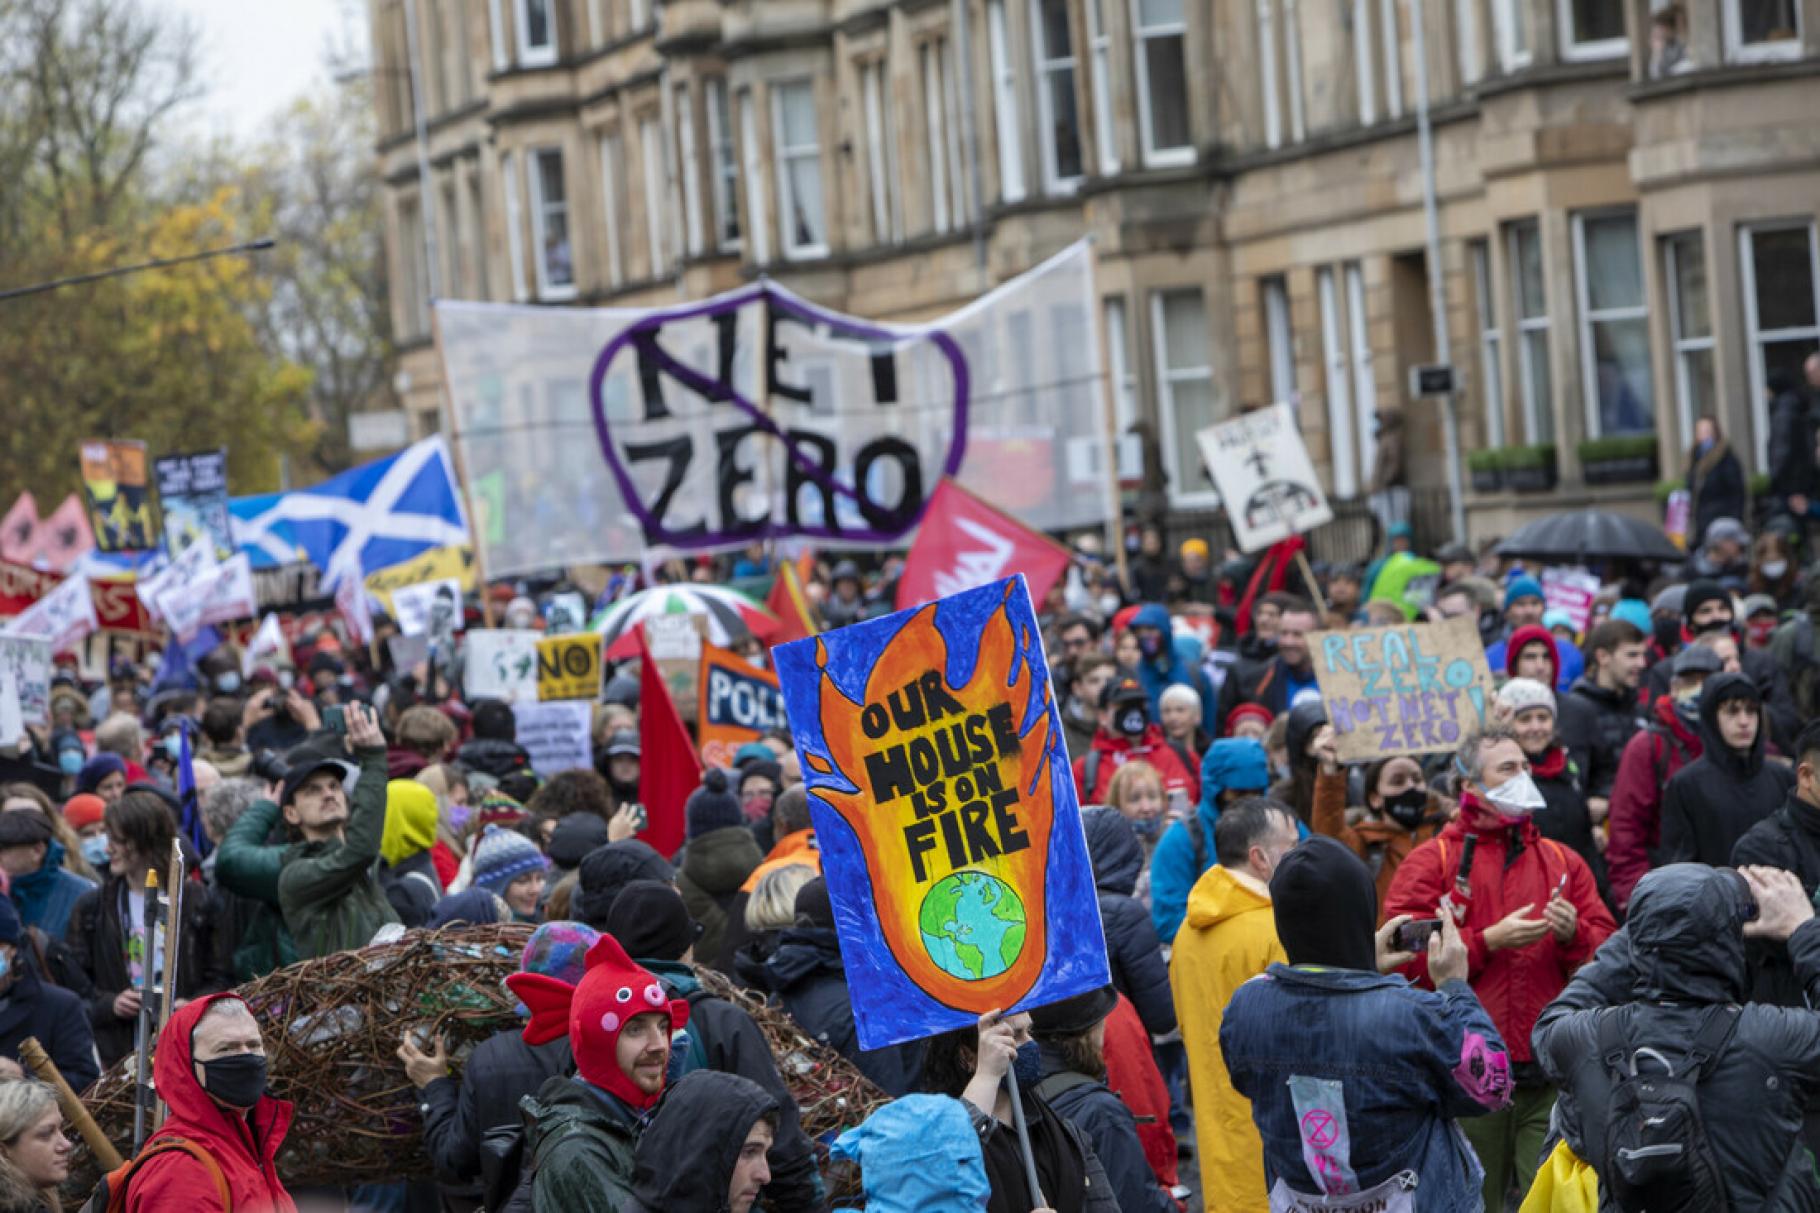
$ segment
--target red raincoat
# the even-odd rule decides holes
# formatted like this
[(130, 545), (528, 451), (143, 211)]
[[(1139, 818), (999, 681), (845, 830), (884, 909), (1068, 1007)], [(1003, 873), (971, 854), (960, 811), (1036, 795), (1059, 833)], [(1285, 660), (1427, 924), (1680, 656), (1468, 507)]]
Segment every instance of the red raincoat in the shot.
[[(292, 1119), (293, 1104), (265, 1095), (246, 1117), (223, 1108), (203, 1091), (192, 1062), (191, 1035), (209, 1004), (236, 995), (218, 994), (199, 998), (174, 1013), (160, 1038), (154, 1060), (154, 1084), (170, 1110), (165, 1124), (149, 1141), (178, 1136), (201, 1145), (218, 1163), (228, 1184), (234, 1213), (295, 1213), (295, 1204), (278, 1179), (274, 1162)], [(185, 1152), (172, 1149), (147, 1162), (132, 1179), (127, 1195), (127, 1213), (223, 1213), (213, 1180), (201, 1163)]]
[[(1156, 768), (1162, 779), (1165, 792), (1179, 788), (1186, 792), (1190, 806), (1200, 801), (1198, 757), (1189, 750), (1186, 764), (1164, 735), (1160, 725), (1152, 722), (1136, 743), (1102, 728), (1095, 732), (1090, 753), (1076, 760), (1073, 767), (1074, 779), (1083, 805), (1107, 804), (1106, 795), (1114, 774), (1127, 762), (1141, 759)], [(1093, 786), (1087, 786), (1087, 771), (1093, 770)]]
[(1160, 1185), (1171, 1189), (1179, 1182), (1177, 1146), (1171, 1125), (1169, 1094), (1153, 1056), (1150, 1039), (1132, 1003), (1122, 993), (1106, 1023), (1103, 1055), (1107, 1071), (1107, 1084), (1137, 1119), (1137, 1133), (1146, 1158)]
[(1624, 748), (1613, 784), (1608, 823), (1608, 845), (1605, 855), (1611, 892), (1618, 909), (1624, 912), (1636, 884), (1650, 868), (1650, 852), (1659, 845), (1662, 795), (1669, 779), (1704, 752), (1699, 732), (1679, 719), (1672, 696), (1659, 696), (1651, 707), (1652, 725), (1634, 734)]

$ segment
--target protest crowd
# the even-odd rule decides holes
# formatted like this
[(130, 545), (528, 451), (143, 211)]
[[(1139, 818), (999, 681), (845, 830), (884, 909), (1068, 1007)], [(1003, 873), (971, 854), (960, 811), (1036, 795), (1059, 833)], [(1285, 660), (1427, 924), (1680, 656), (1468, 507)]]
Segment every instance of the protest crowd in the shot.
[[(1820, 593), (1805, 521), (1820, 473), (1795, 466), (1760, 501), (1710, 498), (1715, 433), (1693, 452), (1693, 524), (1668, 556), (1416, 544), (1407, 523), (1390, 524), (1368, 566), (1318, 563), (1296, 535), (1252, 553), (1133, 525), (1121, 560), (1086, 533), (1029, 589), (1054, 736), (1037, 758), (1073, 779), (1054, 819), (1089, 867), (1103, 949), (1085, 933), (1097, 977), (1069, 992), (886, 1037), (870, 992), (881, 958), (861, 953), (845, 832), (877, 806), (837, 784), (836, 632), (903, 607), (903, 555), (748, 549), (620, 569), (589, 589), (563, 577), (438, 587), (418, 612), (408, 593), (171, 629), (156, 645), (50, 645), (42, 712), (12, 683), (24, 730), (0, 754), (0, 1213), (65, 1207), (81, 1142), (51, 1074), (81, 1094), (148, 1063), (155, 1129), (121, 1146), (109, 1209), (202, 1210), (921, 1211), (1820, 1209), (1820, 927)], [(516, 1018), (464, 1048), (405, 1004), (382, 1048), (367, 1039), (338, 1064), (395, 1073), (412, 1111), (389, 1131), (420, 1142), (429, 1170), (349, 1185), (286, 1183), (287, 1129), (315, 1109), (276, 1097), (267, 1055), (311, 1025), (237, 991), (287, 969), (395, 947), (423, 932), (513, 941), (502, 996)], [(1049, 834), (1001, 809), (905, 832), (913, 859), (1006, 873)], [(777, 1023), (825, 1047), (873, 1096), (839, 1133), (816, 1132)], [(964, 914), (971, 885), (942, 882), (954, 921), (922, 909), (924, 941), (953, 929), (947, 968), (1013, 966), (1019, 942)], [(869, 738), (964, 707), (940, 662), (853, 718)], [(953, 727), (953, 745), (1004, 758), (1021, 743), (1015, 716), (988, 713)], [(814, 746), (785, 717), (779, 679), (794, 704), (821, 703)], [(735, 618), (693, 604), (709, 591), (752, 594)], [(867, 756), (875, 790), (896, 752)]]

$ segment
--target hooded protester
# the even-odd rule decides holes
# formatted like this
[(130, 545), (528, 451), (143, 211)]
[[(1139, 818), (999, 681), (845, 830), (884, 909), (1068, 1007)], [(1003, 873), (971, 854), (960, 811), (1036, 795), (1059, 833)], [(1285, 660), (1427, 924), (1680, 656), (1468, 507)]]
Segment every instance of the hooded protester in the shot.
[(636, 731), (629, 729), (619, 729), (610, 734), (596, 756), (596, 770), (607, 779), (615, 805), (622, 806), (638, 802), (641, 770), (641, 742)]
[[(428, 1052), (418, 1046), (422, 1029), (407, 1034), (397, 1053), (419, 1095), (426, 1150), (443, 1180), (466, 1185), (481, 1179), (487, 1190), (510, 1190), (517, 1180), (488, 1172), (501, 1164), (483, 1151), (482, 1142), (490, 1130), (519, 1124), (519, 1100), (535, 1093), (550, 1079), (570, 1073), (574, 1063), (567, 1034), (533, 1045), (526, 1040), (521, 1027), (506, 1028), (476, 1045), (457, 1077), (451, 1077), (441, 1038), (423, 1042), (432, 1046)], [(599, 932), (576, 922), (550, 922), (537, 927), (524, 949), (520, 971), (542, 975), (574, 987), (584, 976), (586, 955), (599, 940)]]
[[(1628, 922), (1543, 1012), (1533, 1033), (1537, 1059), (1563, 1092), (1559, 1105), (1562, 1133), (1573, 1151), (1600, 1173), (1600, 1206), (1620, 1200), (1613, 1163), (1606, 1155), (1609, 1112), (1618, 1101), (1613, 1061), (1634, 1073), (1659, 1064), (1681, 1075), (1689, 1064), (1699, 1065), (1696, 1092), (1700, 1121), (1718, 1172), (1711, 1189), (1679, 1186), (1670, 1198), (1716, 1209), (1796, 1210), (1820, 1207), (1820, 1187), (1802, 1125), (1820, 1083), (1820, 1016), (1807, 1007), (1820, 1004), (1820, 935), (1811, 901), (1794, 875), (1769, 869), (1721, 870), (1676, 863), (1646, 874), (1633, 893)], [(1746, 948), (1752, 942), (1784, 947), (1805, 1000), (1796, 1009), (1748, 1002)], [(1624, 1208), (1666, 1207), (1665, 1193), (1627, 1192)], [(1703, 1065), (1691, 1058), (1696, 1048), (1707, 1058)]]
[(1289, 806), (1304, 828), (1311, 821), (1318, 777), (1331, 763), (1334, 734), (1329, 722), (1325, 705), (1319, 698), (1305, 698), (1289, 710), (1285, 735), (1285, 745), (1288, 758), (1289, 776), (1270, 788), (1271, 795)]
[(1335, 838), (1359, 856), (1373, 876), (1380, 905), (1386, 895), (1402, 862), (1415, 847), (1435, 836), (1448, 822), (1449, 807), (1429, 790), (1426, 775), (1418, 758), (1400, 755), (1370, 763), (1364, 771), (1365, 813), (1355, 824), (1349, 824), (1346, 801), (1347, 779), (1344, 769), (1332, 758), (1323, 759), (1321, 775), (1316, 780), (1312, 827), (1315, 833)]
[(1190, 892), (1199, 878), (1215, 862), (1212, 843), (1215, 826), (1225, 805), (1263, 793), (1269, 785), (1269, 763), (1263, 746), (1255, 740), (1227, 738), (1214, 741), (1202, 762), (1200, 803), (1191, 817), (1170, 825), (1157, 845), (1151, 861), (1151, 913), (1160, 941), (1171, 942), (1184, 917)]
[(962, 1101), (941, 1095), (913, 1094), (898, 1098), (878, 1109), (860, 1125), (841, 1134), (831, 1146), (832, 1158), (859, 1164), (866, 1202), (860, 1213), (979, 1213), (991, 1196), (979, 1140)]
[(1118, 994), (1109, 985), (1031, 1011), (1032, 1034), (1039, 1048), (1042, 1075), (1034, 1093), (1085, 1136), (1105, 1171), (1122, 1213), (1175, 1213), (1175, 1202), (1157, 1181), (1144, 1155), (1134, 1114), (1109, 1087), (1104, 1054), (1107, 1022), (1118, 1004)]
[(258, 1021), (237, 994), (206, 995), (175, 1011), (160, 1035), (152, 1064), (155, 1086), (168, 1111), (167, 1119), (146, 1143), (146, 1152), (173, 1138), (196, 1144), (213, 1160), (212, 1168), (183, 1148), (165, 1148), (134, 1170), (123, 1197), (127, 1213), (148, 1213), (172, 1209), (213, 1210), (221, 1207), (214, 1174), (218, 1172), (228, 1187), (230, 1209), (295, 1213), (296, 1205), (280, 1181), (274, 1164), (293, 1117), (293, 1105), (267, 1094), (266, 1052)]
[(1535, 636), (1545, 639), (1555, 654), (1555, 677), (1549, 684), (1559, 693), (1566, 693), (1584, 671), (1584, 659), (1578, 649), (1554, 636), (1541, 626), (1545, 610), (1545, 598), (1540, 582), (1525, 573), (1512, 578), (1506, 586), (1504, 600), (1505, 621), (1509, 629), (1508, 638), (1487, 646), (1486, 659), (1492, 671), (1501, 670), (1513, 676), (1538, 677), (1535, 670), (1522, 664), (1522, 652)]
[(99, 1074), (88, 1009), (76, 992), (56, 986), (47, 974), (40, 973), (38, 956), (27, 940), (26, 931), (11, 900), (0, 896), (0, 1057), (17, 1060), (21, 1043), (28, 1037), (35, 1037), (76, 1091), (86, 1088)]
[[(1714, 581), (1702, 579), (1688, 584), (1683, 600), (1683, 636), (1686, 641), (1706, 640), (1728, 660), (1728, 671), (1740, 670), (1756, 684), (1764, 711), (1764, 723), (1770, 743), (1784, 749), (1792, 746), (1803, 722), (1792, 691), (1800, 671), (1798, 666), (1784, 668), (1775, 649), (1751, 649), (1740, 637), (1732, 592)], [(1657, 694), (1666, 690), (1666, 683), (1658, 673)]]
[(385, 825), (380, 847), (379, 881), (400, 922), (407, 928), (422, 926), (445, 892), (429, 850), (436, 842), (439, 814), (435, 793), (424, 784), (406, 779), (394, 779), (387, 784)]
[(744, 882), (765, 858), (748, 826), (726, 771), (711, 766), (703, 775), (701, 786), (689, 795), (685, 805), (686, 846), (676, 884), (691, 917), (704, 928), (697, 951), (706, 963), (714, 963), (722, 957), (728, 930), (730, 910)]
[(1666, 663), (1673, 667), (1669, 692), (1657, 698), (1649, 710), (1649, 723), (1626, 744), (1614, 784), (1608, 821), (1609, 838), (1605, 853), (1612, 901), (1621, 914), (1626, 908), (1633, 888), (1649, 868), (1651, 854), (1659, 847), (1661, 811), (1666, 784), (1704, 752), (1699, 730), (1699, 698), (1705, 682), (1722, 671), (1722, 661), (1709, 646), (1699, 644), (1687, 646)]
[[(1516, 1089), (1508, 1107), (1463, 1127), (1485, 1169), (1483, 1197), (1486, 1208), (1501, 1208), (1509, 1187), (1528, 1191), (1547, 1131), (1554, 1093), (1532, 1061), (1528, 1036), (1538, 1013), (1616, 927), (1586, 861), (1565, 845), (1541, 836), (1533, 817), (1547, 806), (1517, 737), (1507, 725), (1490, 725), (1464, 739), (1453, 760), (1461, 781), (1460, 814), (1435, 838), (1415, 849), (1400, 867), (1383, 906), (1385, 916), (1451, 917), (1467, 950), (1471, 985), (1508, 1048)], [(1425, 958), (1417, 956), (1403, 970), (1413, 980), (1429, 979)]]
[(809, 1210), (820, 1209), (825, 1203), (812, 1144), (801, 1128), (799, 1111), (782, 1080), (762, 1031), (741, 1007), (704, 989), (690, 964), (702, 936), (675, 887), (655, 882), (635, 881), (622, 890), (610, 910), (605, 930), (656, 977), (671, 997), (686, 1003), (690, 1011), (689, 1046), (671, 1077), (702, 1068), (743, 1075), (777, 1096), (781, 1112), (771, 1156), (772, 1176), (766, 1187), (768, 1205)]
[[(1237, 989), (1224, 1013), (1218, 1043), (1238, 1095), (1250, 1101), (1251, 1118), (1263, 1143), (1263, 1174), (1273, 1196), (1270, 1207), (1290, 1207), (1291, 1193), (1317, 1200), (1324, 1192), (1359, 1208), (1465, 1210), (1479, 1207), (1479, 1164), (1452, 1122), (1497, 1112), (1511, 1100), (1510, 1057), (1498, 1030), (1467, 982), (1469, 946), (1448, 919), (1430, 937), (1425, 958), (1438, 992), (1415, 989), (1401, 976), (1379, 972), (1408, 956), (1388, 951), (1393, 930), (1407, 919), (1393, 918), (1374, 934), (1376, 895), (1371, 875), (1355, 855), (1334, 840), (1316, 837), (1284, 855), (1268, 885), (1275, 925), (1287, 958)], [(1264, 1192), (1249, 1192), (1247, 1209), (1264, 1208)]]
[(1569, 846), (1587, 863), (1608, 902), (1609, 896), (1602, 858), (1595, 841), (1593, 822), (1589, 812), (1583, 774), (1559, 738), (1556, 717), (1556, 695), (1545, 685), (1530, 679), (1518, 678), (1506, 682), (1497, 693), (1496, 702), (1510, 717), (1511, 726), (1530, 765), (1531, 774), (1546, 804), (1531, 817), (1541, 835)]
[(439, 883), (446, 889), (455, 881), (468, 850), (469, 825), (474, 813), (469, 801), (470, 790), (465, 771), (451, 764), (434, 764), (425, 768), (415, 776), (416, 781), (429, 788), (436, 797), (438, 812), (436, 839), (430, 852)]
[(76, 903), (95, 888), (93, 883), (68, 871), (64, 866), (65, 848), (54, 837), (53, 827), (36, 812), (0, 812), (0, 871), (6, 876), (6, 888), (25, 926), (40, 929), (50, 939), (60, 941), (65, 936)]
[[(1751, 827), (1733, 848), (1730, 864), (1735, 867), (1756, 866), (1779, 868), (1796, 874), (1810, 898), (1820, 889), (1820, 720), (1807, 725), (1793, 750), (1795, 783), (1781, 807)], [(1752, 972), (1752, 1000), (1781, 1006), (1802, 1007), (1805, 988), (1794, 976), (1786, 949), (1754, 943), (1749, 949)]]
[(637, 839), (625, 839), (597, 849), (584, 858), (577, 870), (579, 880), (571, 907), (577, 919), (597, 929), (604, 929), (613, 902), (623, 888), (634, 881), (653, 881), (665, 884), (675, 884), (676, 874), (670, 863), (645, 842)]
[(1132, 1001), (1148, 1033), (1161, 1037), (1177, 1027), (1168, 972), (1149, 911), (1132, 895), (1144, 867), (1144, 851), (1129, 821), (1117, 809), (1100, 807), (1085, 809), (1082, 820), (1098, 896), (1099, 910), (1113, 986)]
[(1140, 760), (1149, 763), (1162, 776), (1165, 792), (1180, 790), (1192, 799), (1198, 798), (1199, 786), (1194, 755), (1185, 747), (1169, 740), (1156, 720), (1148, 693), (1137, 677), (1126, 675), (1105, 684), (1100, 697), (1100, 724), (1089, 751), (1076, 760), (1073, 768), (1076, 786), (1083, 803), (1106, 803), (1114, 775), (1127, 763)]
[(632, 1198), (625, 1206), (627, 1213), (749, 1213), (770, 1177), (767, 1156), (781, 1114), (776, 1096), (740, 1075), (699, 1070), (683, 1077), (665, 1093), (636, 1148)]
[(920, 1040), (870, 1051), (860, 1049), (834, 917), (825, 881), (818, 877), (798, 889), (795, 901), (795, 925), (782, 931), (777, 947), (763, 965), (768, 988), (800, 1028), (853, 1063), (872, 1081), (894, 1098), (915, 1089), (920, 1074), (922, 1046)]
[(633, 963), (616, 939), (604, 934), (587, 950), (582, 979), (573, 986), (552, 976), (520, 972), (505, 980), (531, 1012), (522, 1036), (528, 1044), (539, 1047), (566, 1035), (574, 1057), (575, 1075), (552, 1077), (520, 1104), (528, 1122), (523, 1154), (533, 1205), (539, 1213), (623, 1213), (631, 1208), (637, 1138), (664, 1090), (672, 1037), (690, 1022), (689, 1002), (671, 998), (653, 975)]
[(1215, 697), (1205, 675), (1197, 668), (1183, 661), (1173, 642), (1173, 625), (1167, 608), (1158, 602), (1141, 606), (1132, 619), (1130, 628), (1141, 653), (1135, 673), (1148, 697), (1151, 720), (1160, 720), (1162, 691), (1170, 685), (1183, 685), (1195, 691), (1204, 707), (1203, 727), (1211, 733), (1217, 725), (1217, 717), (1213, 715)]
[(1733, 849), (1748, 830), (1783, 805), (1796, 780), (1787, 765), (1765, 761), (1767, 726), (1757, 685), (1744, 674), (1721, 674), (1707, 679), (1699, 697), (1699, 716), (1703, 755), (1668, 781), (1662, 801), (1661, 841), (1652, 866), (1691, 861), (1722, 867), (1731, 862)]

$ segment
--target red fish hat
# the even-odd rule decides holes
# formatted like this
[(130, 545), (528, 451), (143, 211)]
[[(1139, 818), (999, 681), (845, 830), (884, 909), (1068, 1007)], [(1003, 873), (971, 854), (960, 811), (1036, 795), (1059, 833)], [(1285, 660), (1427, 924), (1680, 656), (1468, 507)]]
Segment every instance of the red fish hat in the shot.
[(580, 1077), (642, 1111), (655, 1104), (663, 1092), (647, 1094), (618, 1066), (617, 1041), (626, 1024), (639, 1015), (659, 1012), (668, 1014), (671, 1034), (685, 1027), (690, 1014), (687, 1000), (671, 1000), (655, 977), (632, 961), (614, 936), (603, 933), (586, 954), (583, 978), (574, 986), (542, 974), (522, 972), (509, 975), (505, 983), (532, 1013), (522, 1035), (529, 1044), (538, 1045), (568, 1035)]

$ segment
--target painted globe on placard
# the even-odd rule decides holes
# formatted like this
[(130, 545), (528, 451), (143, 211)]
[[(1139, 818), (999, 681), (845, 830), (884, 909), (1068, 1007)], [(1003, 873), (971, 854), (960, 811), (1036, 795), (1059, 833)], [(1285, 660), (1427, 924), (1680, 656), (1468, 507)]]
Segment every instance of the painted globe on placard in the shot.
[(1000, 976), (1015, 963), (1024, 946), (1026, 931), (1025, 907), (1013, 888), (995, 876), (969, 870), (955, 873), (936, 883), (925, 896), (919, 911), (919, 927), (924, 947), (937, 966), (953, 977), (976, 981)]

